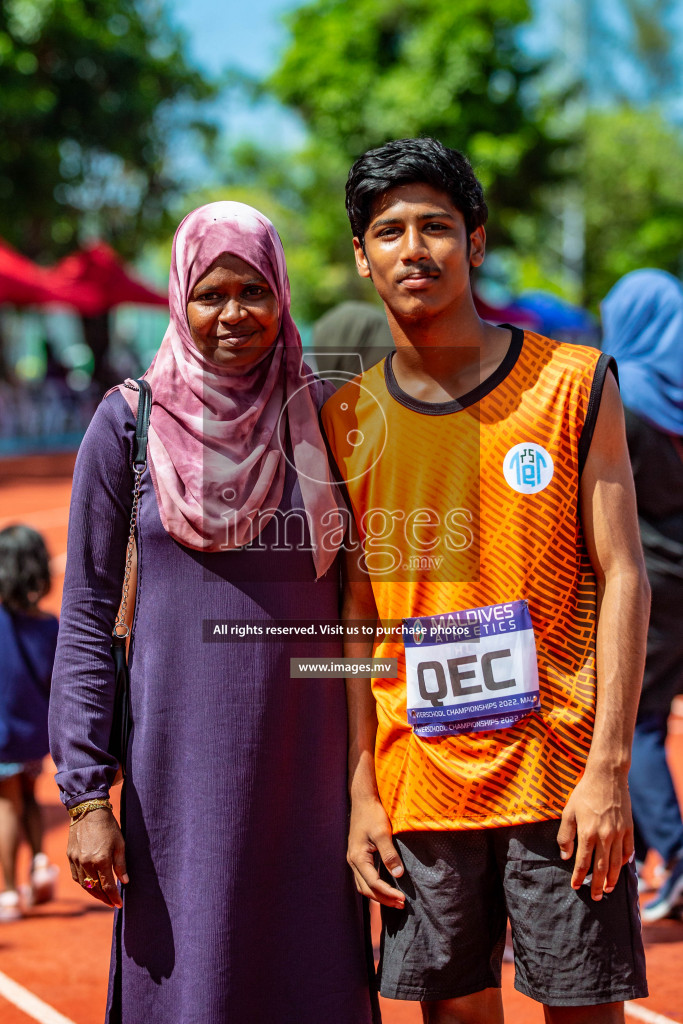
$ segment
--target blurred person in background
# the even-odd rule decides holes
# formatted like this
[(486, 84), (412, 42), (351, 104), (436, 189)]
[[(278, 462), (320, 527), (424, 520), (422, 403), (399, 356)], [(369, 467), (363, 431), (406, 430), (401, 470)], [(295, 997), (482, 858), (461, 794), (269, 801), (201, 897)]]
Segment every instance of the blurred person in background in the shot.
[(393, 342), (384, 310), (368, 302), (358, 301), (347, 301), (339, 304), (326, 312), (313, 326), (312, 345), (317, 369), (333, 376), (339, 374), (352, 377), (368, 369), (393, 349)]
[[(0, 921), (14, 920), (22, 915), (22, 905), (45, 902), (53, 897), (57, 868), (50, 864), (42, 849), (43, 830), (40, 808), (35, 799), (35, 782), (41, 771), (43, 757), (48, 753), (48, 704), (58, 625), (56, 617), (39, 610), (39, 603), (50, 588), (49, 560), (45, 544), (40, 534), (26, 526), (14, 525), (0, 531), (0, 861), (4, 877), (4, 889), (0, 894)], [(16, 873), (17, 857), (22, 828), (33, 854), (29, 886), (20, 895)]]
[(636, 856), (642, 863), (649, 848), (657, 851), (668, 873), (656, 897), (641, 907), (644, 922), (657, 921), (683, 907), (683, 821), (665, 751), (668, 718), (673, 697), (683, 691), (683, 288), (677, 279), (662, 270), (644, 269), (628, 273), (612, 288), (601, 305), (604, 332), (603, 349), (617, 359), (622, 397), (625, 406), (627, 439), (634, 474), (640, 527), (652, 599), (645, 672), (636, 725), (629, 782), (636, 833)]
[(132, 457), (138, 395), (134, 381), (105, 395), (81, 446), (75, 471), (59, 641), (51, 705), (51, 740), (62, 798), (72, 818), (68, 850), (73, 878), (104, 904), (117, 907), (106, 1020), (111, 1024), (143, 1021), (264, 1024), (369, 1024), (373, 1016), (361, 905), (346, 864), (346, 705), (343, 679), (290, 679), (290, 656), (340, 656), (340, 640), (301, 642), (294, 649), (280, 637), (214, 643), (211, 622), (237, 622), (262, 632), (282, 620), (338, 620), (340, 535), (326, 544), (325, 527), (341, 517), (317, 413), (332, 387), (315, 379), (302, 362), (301, 338), (291, 315), (285, 255), (275, 228), (261, 213), (241, 203), (216, 202), (189, 213), (175, 233), (170, 278), (170, 325), (146, 377), (152, 391), (148, 462), (141, 484), (137, 532), (138, 586), (129, 658), (133, 730), (125, 758), (121, 831), (107, 799), (118, 766), (108, 750), (115, 694), (110, 642), (122, 591), (133, 491)]

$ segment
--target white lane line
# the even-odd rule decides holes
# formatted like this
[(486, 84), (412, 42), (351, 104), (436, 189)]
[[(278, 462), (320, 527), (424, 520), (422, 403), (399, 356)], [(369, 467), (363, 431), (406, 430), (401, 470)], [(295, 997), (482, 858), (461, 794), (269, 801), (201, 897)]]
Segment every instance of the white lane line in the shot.
[(673, 1019), (651, 1010), (646, 1007), (630, 1001), (624, 1003), (625, 1016), (641, 1021), (647, 1024), (678, 1024)]
[[(42, 1024), (75, 1024), (72, 1020), (66, 1017), (0, 971), (0, 994), (28, 1016)], [(628, 1001), (624, 1005), (625, 1015), (648, 1024), (679, 1024), (673, 1019), (649, 1009), (634, 1002)]]
[(41, 1024), (74, 1024), (74, 1022), (60, 1013), (0, 971), (0, 993), (6, 1000), (14, 1005), (25, 1014)]
[(39, 530), (68, 524), (69, 505), (45, 510), (29, 511), (11, 516), (0, 517), (0, 528), (20, 522), (33, 528)]

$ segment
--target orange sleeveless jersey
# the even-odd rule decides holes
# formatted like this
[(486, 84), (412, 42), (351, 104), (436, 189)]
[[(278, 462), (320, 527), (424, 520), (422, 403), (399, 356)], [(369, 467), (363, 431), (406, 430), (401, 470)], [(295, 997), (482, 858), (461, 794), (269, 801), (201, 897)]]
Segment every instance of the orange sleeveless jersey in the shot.
[(541, 706), (509, 729), (420, 739), (407, 723), (405, 662), (402, 642), (390, 639), (377, 643), (374, 656), (398, 658), (398, 679), (372, 679), (377, 708), (376, 772), (381, 799), (396, 831), (482, 828), (560, 818), (569, 795), (583, 771), (592, 736), (595, 700), (596, 582), (577, 515), (580, 471), (590, 444), (609, 358), (591, 348), (562, 344), (516, 328), (504, 363), (488, 380), (457, 402), (423, 403), (401, 391), (393, 376), (390, 357), (340, 389), (322, 408), (323, 423), (361, 534), (381, 622), (439, 614), (526, 598), (533, 622), (538, 656)]

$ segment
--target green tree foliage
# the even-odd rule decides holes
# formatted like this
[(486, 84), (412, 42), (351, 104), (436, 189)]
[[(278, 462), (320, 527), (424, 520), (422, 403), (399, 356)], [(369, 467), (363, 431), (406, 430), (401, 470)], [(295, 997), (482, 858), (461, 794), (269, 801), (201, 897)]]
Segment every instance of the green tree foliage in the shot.
[(585, 159), (582, 173), (586, 224), (585, 274), (586, 300), (594, 308), (615, 282), (625, 273), (641, 267), (658, 267), (679, 276), (683, 270), (683, 137), (680, 131), (667, 124), (656, 110), (635, 110), (625, 106), (617, 110), (593, 111), (587, 116), (585, 130)]
[(557, 107), (542, 99), (538, 85), (543, 68), (523, 54), (516, 42), (516, 29), (530, 16), (527, 0), (344, 0), (312, 0), (287, 17), (291, 41), (266, 88), (283, 103), (299, 113), (310, 132), (310, 141), (301, 153), (285, 158), (238, 152), (230, 174), (230, 182), (246, 189), (267, 182), (282, 205), (307, 222), (298, 228), (308, 250), (302, 255), (289, 244), (287, 224), (282, 231), (292, 269), (294, 299), (310, 318), (343, 298), (371, 295), (355, 275), (344, 208), (344, 185), (350, 164), (363, 151), (393, 138), (430, 134), (467, 153), (486, 188), (492, 214), (488, 230), (492, 244), (513, 245), (524, 220), (545, 210), (547, 189), (563, 179), (562, 155), (567, 143), (553, 128)]
[(538, 187), (555, 177), (554, 155), (559, 141), (550, 132), (550, 110), (542, 108), (534, 87), (541, 67), (523, 54), (515, 40), (515, 29), (530, 16), (526, 0), (389, 0), (315, 0), (294, 12), (288, 21), (293, 40), (270, 84), (280, 100), (298, 111), (315, 136), (335, 146), (351, 161), (365, 150), (393, 138), (430, 134), (468, 154), (486, 185), (504, 231), (507, 211), (533, 210)]
[[(175, 183), (169, 175), (169, 138), (178, 127), (176, 100), (184, 100), (184, 121), (189, 120), (192, 102), (212, 96), (214, 88), (186, 63), (183, 38), (172, 29), (158, 0), (2, 0), (0, 14), (0, 234), (32, 258), (53, 259), (74, 246), (82, 229), (96, 232), (130, 257), (146, 238), (165, 227), (165, 212)], [(210, 126), (198, 121), (195, 145), (210, 135)]]

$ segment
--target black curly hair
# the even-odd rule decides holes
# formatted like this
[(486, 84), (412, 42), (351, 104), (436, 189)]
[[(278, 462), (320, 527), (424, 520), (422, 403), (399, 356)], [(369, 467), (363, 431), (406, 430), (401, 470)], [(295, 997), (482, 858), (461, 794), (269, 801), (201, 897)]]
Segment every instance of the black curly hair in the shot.
[(39, 601), (50, 589), (51, 581), (48, 552), (41, 534), (29, 527), (18, 524), (0, 530), (0, 602), (11, 611), (28, 611), (35, 607)]
[(368, 151), (356, 160), (349, 173), (346, 186), (346, 207), (353, 234), (363, 244), (364, 236), (371, 219), (373, 205), (387, 191), (403, 184), (426, 183), (448, 194), (455, 207), (463, 215), (468, 237), (475, 228), (486, 223), (488, 212), (482, 187), (475, 175), (467, 158), (457, 150), (448, 148), (436, 139), (424, 137), (395, 140)]

